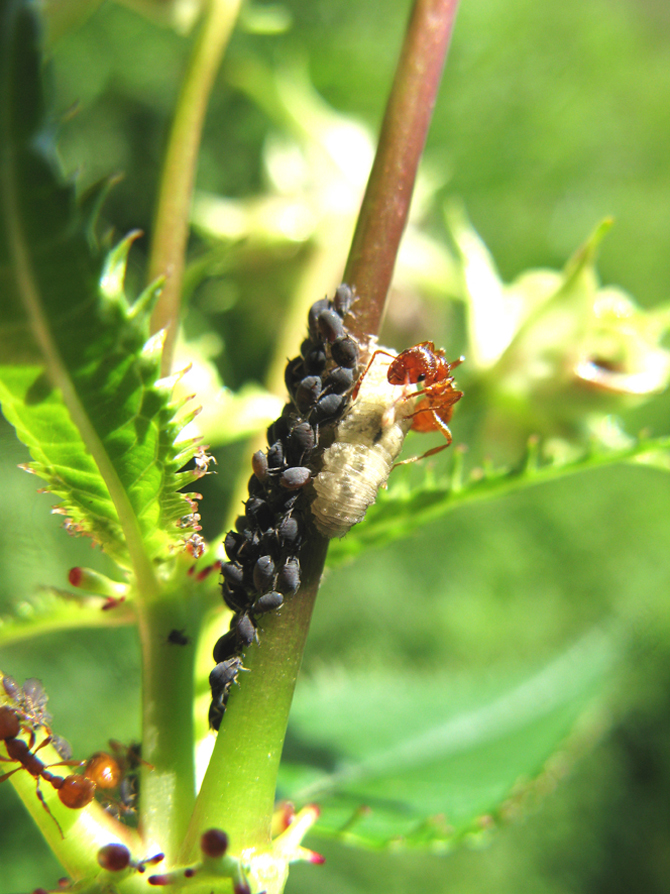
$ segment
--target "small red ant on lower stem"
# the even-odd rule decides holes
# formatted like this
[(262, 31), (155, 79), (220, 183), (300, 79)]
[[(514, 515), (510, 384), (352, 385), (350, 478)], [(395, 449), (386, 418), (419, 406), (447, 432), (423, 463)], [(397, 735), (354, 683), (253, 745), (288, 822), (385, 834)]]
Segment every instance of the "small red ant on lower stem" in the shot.
[[(10, 706), (0, 706), (0, 740), (4, 742), (8, 757), (0, 757), (0, 761), (18, 763), (19, 766), (0, 776), (0, 783), (4, 781), (18, 771), (24, 769), (35, 778), (37, 796), (45, 809), (55, 822), (62, 837), (64, 837), (61, 827), (49, 808), (39, 787), (40, 779), (49, 783), (57, 792), (61, 803), (72, 809), (82, 809), (93, 800), (96, 786), (94, 782), (84, 776), (73, 774), (63, 777), (54, 775), (37, 755), (38, 751), (53, 741), (50, 734), (35, 748), (35, 732), (23, 724), (19, 713)], [(23, 728), (30, 734), (27, 742), (17, 737)], [(62, 761), (48, 766), (74, 765), (80, 763), (75, 761)]]
[[(392, 358), (387, 373), (387, 381), (393, 385), (423, 384), (423, 388), (418, 397), (418, 409), (412, 414), (413, 420), (411, 430), (424, 433), (438, 431), (442, 433), (448, 442), (428, 451), (419, 458), (424, 458), (439, 452), (451, 444), (452, 437), (448, 424), (451, 418), (454, 406), (464, 394), (453, 387), (454, 379), (450, 372), (466, 359), (461, 357), (454, 361), (446, 362), (444, 349), (436, 349), (433, 342), (423, 342), (395, 355), (382, 349), (376, 350), (372, 355), (352, 394), (352, 401), (356, 398), (362, 382), (377, 355), (384, 355)], [(413, 394), (405, 399), (417, 396)]]
[(127, 746), (113, 739), (108, 742), (114, 754), (102, 751), (95, 752), (84, 764), (84, 775), (95, 784), (97, 788), (107, 793), (118, 788), (117, 798), (107, 794), (102, 806), (118, 818), (122, 814), (135, 814), (137, 795), (137, 772), (141, 763), (149, 769), (153, 769), (152, 765), (142, 759), (139, 753), (140, 746), (136, 744)]

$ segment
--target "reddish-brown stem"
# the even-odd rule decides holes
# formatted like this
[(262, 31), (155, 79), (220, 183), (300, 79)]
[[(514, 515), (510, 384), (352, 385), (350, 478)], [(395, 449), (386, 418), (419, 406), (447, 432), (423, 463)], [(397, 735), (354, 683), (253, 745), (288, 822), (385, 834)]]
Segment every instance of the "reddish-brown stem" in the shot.
[(407, 218), (419, 161), (424, 147), (459, 0), (416, 0), (409, 23), (381, 129), (378, 149), (371, 172), (345, 270), (344, 281), (355, 287), (362, 300), (357, 306), (356, 319), (350, 328), (359, 339), (378, 332), (401, 238)]

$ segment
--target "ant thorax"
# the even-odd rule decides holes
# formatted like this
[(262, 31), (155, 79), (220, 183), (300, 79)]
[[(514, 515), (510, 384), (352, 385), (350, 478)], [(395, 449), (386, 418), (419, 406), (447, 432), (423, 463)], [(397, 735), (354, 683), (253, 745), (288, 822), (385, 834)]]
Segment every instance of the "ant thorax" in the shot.
[(374, 359), (359, 383), (356, 397), (336, 428), (333, 444), (324, 451), (321, 469), (314, 479), (313, 485), (316, 495), (311, 507), (317, 529), (326, 537), (343, 537), (353, 525), (362, 521), (369, 506), (375, 502), (379, 488), (385, 485), (394, 463), (401, 451), (405, 437), (412, 425), (415, 402), (416, 386), (401, 386), (389, 384), (387, 376), (389, 366), (397, 352), (385, 348)]

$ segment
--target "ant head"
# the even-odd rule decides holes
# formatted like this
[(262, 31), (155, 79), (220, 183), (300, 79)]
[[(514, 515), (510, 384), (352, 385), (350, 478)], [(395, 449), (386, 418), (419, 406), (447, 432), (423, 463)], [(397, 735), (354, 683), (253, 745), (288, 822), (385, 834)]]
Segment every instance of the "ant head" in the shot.
[(0, 707), (0, 740), (13, 739), (17, 737), (20, 731), (21, 727), (19, 716), (15, 710), (9, 706), (5, 705)]

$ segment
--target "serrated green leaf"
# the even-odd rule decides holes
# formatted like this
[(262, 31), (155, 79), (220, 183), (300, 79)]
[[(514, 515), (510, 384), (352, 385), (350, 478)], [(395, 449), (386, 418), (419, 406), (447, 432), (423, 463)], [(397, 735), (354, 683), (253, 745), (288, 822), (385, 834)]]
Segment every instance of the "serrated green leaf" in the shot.
[[(404, 668), (394, 668), (385, 679), (332, 674), (298, 684), (280, 778), (280, 794), (297, 803), (316, 802), (322, 812), (314, 832), (364, 846), (449, 846), (504, 812), (511, 796), (519, 798), (520, 784), (538, 778), (550, 756), (561, 746), (584, 709), (600, 691), (619, 654), (615, 637), (596, 629), (548, 665), (520, 680), (501, 682), (499, 674), (477, 685), (447, 676), (419, 677)], [(302, 760), (292, 762), (291, 753), (299, 754)]]
[(84, 222), (80, 221), (71, 190), (62, 188), (43, 155), (35, 131), (43, 117), (34, 21), (26, 6), (6, 0), (2, 6), (0, 125), (0, 395), (4, 413), (33, 455), (32, 470), (46, 480), (49, 489), (62, 500), (58, 511), (71, 518), (75, 528), (92, 536), (122, 567), (133, 567), (147, 582), (153, 579), (153, 563), (166, 559), (184, 538), (175, 523), (192, 510), (185, 496), (175, 492), (195, 476), (177, 472), (196, 451), (195, 445), (174, 445), (179, 431), (169, 383), (159, 383), (161, 340), (149, 338), (149, 315), (157, 294), (156, 284), (145, 291), (131, 307), (122, 287), (132, 234), (110, 253), (98, 284), (98, 265), (89, 253)]
[(388, 490), (379, 491), (377, 502), (369, 510), (363, 523), (354, 527), (343, 539), (331, 541), (328, 554), (328, 565), (334, 566), (356, 557), (367, 548), (382, 546), (399, 539), (405, 538), (425, 524), (467, 503), (492, 498), (566, 476), (620, 463), (635, 462), (654, 466), (665, 471), (670, 461), (670, 437), (639, 439), (628, 445), (614, 449), (599, 445), (581, 456), (539, 463), (536, 442), (531, 442), (526, 460), (517, 469), (474, 469), (465, 481), (461, 481), (462, 454), (456, 454), (451, 479), (434, 481), (430, 468), (425, 471), (425, 484), (409, 487), (401, 477), (408, 472), (394, 471)]

